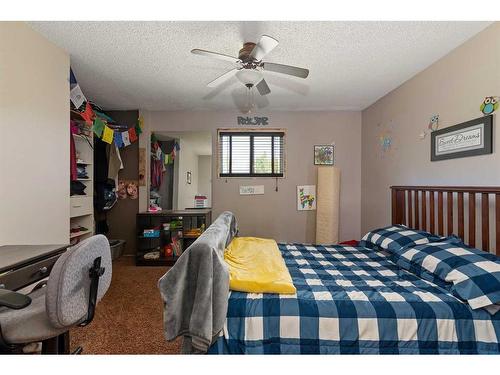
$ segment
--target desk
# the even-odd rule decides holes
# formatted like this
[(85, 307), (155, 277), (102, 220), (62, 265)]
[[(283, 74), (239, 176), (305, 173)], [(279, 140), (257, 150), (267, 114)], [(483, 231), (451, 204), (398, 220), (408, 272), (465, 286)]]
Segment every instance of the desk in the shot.
[(0, 246), (0, 287), (12, 290), (17, 290), (48, 277), (54, 264), (61, 254), (64, 253), (69, 245), (9, 245), (5, 246)]

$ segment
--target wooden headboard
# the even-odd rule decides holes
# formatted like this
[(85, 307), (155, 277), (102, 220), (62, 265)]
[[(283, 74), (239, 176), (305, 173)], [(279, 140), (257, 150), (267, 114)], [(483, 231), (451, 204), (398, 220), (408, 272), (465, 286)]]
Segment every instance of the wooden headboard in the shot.
[[(392, 198), (392, 224), (403, 224), (413, 228), (427, 231), (441, 236), (456, 234), (468, 245), (474, 247), (500, 255), (500, 187), (435, 186), (391, 186)], [(480, 204), (476, 204), (479, 199)]]

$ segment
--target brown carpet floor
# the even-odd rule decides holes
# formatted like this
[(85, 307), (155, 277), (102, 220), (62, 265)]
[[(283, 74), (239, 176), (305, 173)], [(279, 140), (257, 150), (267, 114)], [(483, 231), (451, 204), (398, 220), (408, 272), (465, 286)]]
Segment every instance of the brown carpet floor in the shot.
[(163, 334), (162, 310), (163, 308), (161, 298), (157, 286), (157, 281), (166, 271), (168, 267), (135, 267), (133, 257), (123, 257), (113, 262), (113, 273), (111, 285), (107, 293), (97, 307), (95, 317), (91, 324), (86, 327), (73, 329), (70, 333), (72, 350), (79, 346), (83, 346), (83, 354), (180, 354), (180, 339), (170, 343), (165, 340)]

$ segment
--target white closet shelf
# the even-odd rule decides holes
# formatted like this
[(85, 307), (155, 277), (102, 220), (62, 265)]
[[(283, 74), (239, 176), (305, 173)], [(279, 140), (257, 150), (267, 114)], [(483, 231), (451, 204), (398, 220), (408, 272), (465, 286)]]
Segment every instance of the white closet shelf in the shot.
[(87, 231), (83, 231), (72, 233), (70, 233), (70, 239), (76, 238), (92, 232), (91, 230), (85, 230)]
[(70, 219), (79, 218), (86, 216), (93, 216), (93, 214), (91, 213), (77, 213), (73, 214), (70, 214)]
[[(78, 178), (74, 181), (78, 181), (86, 186), (85, 195), (70, 195), (69, 206), (69, 228), (83, 227), (88, 229), (73, 233), (68, 230), (68, 239), (74, 242), (80, 239), (86, 238), (94, 234), (95, 229), (93, 199), (93, 189), (94, 175), (93, 171), (94, 159), (94, 153), (93, 146), (94, 134), (89, 124), (86, 124), (80, 113), (76, 111), (71, 111), (71, 119), (79, 124), (79, 130), (71, 136), (74, 141), (74, 150), (75, 152), (73, 156), (79, 169), (86, 169), (87, 174), (81, 174), (82, 177), (86, 175), (86, 178)], [(82, 127), (83, 123), (86, 126)]]

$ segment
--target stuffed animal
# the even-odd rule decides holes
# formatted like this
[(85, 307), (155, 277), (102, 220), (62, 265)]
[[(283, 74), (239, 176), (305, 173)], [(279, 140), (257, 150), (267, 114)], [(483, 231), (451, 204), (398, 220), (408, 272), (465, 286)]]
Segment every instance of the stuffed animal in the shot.
[(117, 193), (118, 199), (125, 199), (127, 198), (127, 194), (125, 182), (124, 181), (120, 181), (118, 182)]
[(126, 189), (126, 193), (129, 195), (130, 199), (137, 199), (138, 197), (138, 188), (136, 183), (134, 182), (129, 182)]

